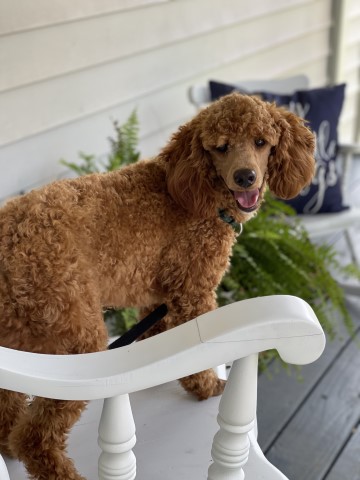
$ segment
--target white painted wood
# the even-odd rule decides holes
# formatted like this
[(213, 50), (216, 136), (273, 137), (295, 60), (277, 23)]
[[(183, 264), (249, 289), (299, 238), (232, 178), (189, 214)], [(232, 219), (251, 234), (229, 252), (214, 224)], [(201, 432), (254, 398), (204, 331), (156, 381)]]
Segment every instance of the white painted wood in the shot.
[(142, 6), (148, 6), (170, 0), (104, 0), (100, 2), (97, 0), (73, 0), (70, 2), (65, 2), (61, 0), (54, 0), (50, 3), (46, 0), (37, 0), (31, 3), (26, 0), (18, 0), (14, 3), (13, 0), (1, 0), (0, 31), (0, 35), (3, 35), (31, 29), (40, 28), (45, 26), (73, 21), (95, 16), (110, 14), (124, 10), (138, 8)]
[(289, 480), (283, 474), (266, 459), (257, 442), (256, 406), (257, 400), (257, 354), (234, 361), (231, 369), (227, 385), (220, 401), (218, 419), (220, 429), (214, 437), (212, 450), (213, 464), (209, 467), (208, 480), (238, 480), (242, 479), (265, 480)]
[(208, 313), (162, 334), (124, 348), (89, 354), (69, 355), (41, 355), (0, 348), (1, 381), (2, 388), (52, 398), (74, 400), (105, 398), (133, 392), (172, 380), (271, 348), (276, 348), (283, 360), (290, 363), (305, 364), (316, 360), (322, 353), (325, 343), (324, 335), (315, 315), (307, 303), (296, 297), (280, 295), (251, 299), (229, 305)]
[(360, 59), (359, 55), (360, 39), (360, 26), (359, 3), (352, 0), (342, 0), (334, 3), (334, 26), (332, 33), (333, 54), (330, 63), (330, 82), (335, 83), (347, 82), (347, 100), (344, 106), (344, 113), (341, 118), (340, 127), (341, 136), (347, 141), (360, 140)]
[(360, 219), (360, 213), (358, 208), (354, 207), (354, 208), (340, 212), (310, 215), (303, 215), (299, 216), (300, 220), (304, 225), (313, 239), (324, 237), (330, 234), (344, 229), (359, 223)]
[(218, 378), (226, 380), (227, 378), (226, 366), (225, 363), (214, 368), (215, 371), (218, 377)]
[[(134, 393), (130, 395), (131, 405), (137, 428), (137, 441), (134, 450), (137, 460), (137, 479), (176, 480), (197, 480), (206, 478), (211, 458), (210, 452), (213, 438), (218, 428), (217, 419), (220, 397), (213, 397), (204, 402), (199, 402), (184, 391), (178, 382), (171, 382), (163, 385)], [(78, 423), (73, 428), (69, 437), (69, 454), (74, 460), (79, 473), (90, 480), (97, 479), (97, 459), (101, 452), (97, 444), (97, 432), (102, 410), (102, 401), (92, 401)], [(251, 431), (249, 459), (244, 468), (246, 480), (279, 480), (278, 476), (271, 475), (276, 468), (265, 459)], [(11, 480), (27, 480), (27, 476), (21, 463), (6, 458)]]
[(347, 0), (342, 0), (337, 2), (333, 2), (333, 10), (334, 26), (331, 32), (332, 37), (333, 53), (330, 62), (330, 82), (334, 84), (340, 83), (342, 75), (343, 65), (344, 58), (343, 53), (345, 46), (345, 22), (347, 7)]
[(5, 463), (1, 455), (0, 456), (0, 476), (1, 480), (10, 480), (8, 473), (8, 471)]
[(102, 452), (99, 458), (99, 480), (133, 480), (136, 476), (136, 461), (135, 456), (132, 450), (136, 442), (135, 430), (135, 426), (130, 403), (129, 396), (125, 394), (105, 399), (99, 426), (99, 435), (98, 442)]
[(346, 49), (344, 53), (344, 63), (352, 70), (358, 68), (360, 63), (360, 57), (359, 59), (358, 49), (359, 47), (357, 43), (352, 44), (354, 45), (349, 45)]
[[(159, 49), (124, 58), (118, 62), (107, 63), (92, 69), (78, 71), (62, 77), (54, 77), (43, 83), (36, 83), (0, 94), (0, 144), (6, 144), (43, 131), (110, 108), (115, 104), (137, 99), (144, 95), (162, 90), (178, 82), (193, 78), (196, 73), (207, 73), (222, 64), (223, 75), (227, 75), (227, 67), (247, 69), (248, 65), (252, 66), (250, 72), (256, 71), (258, 76), (263, 76), (263, 71), (279, 70), (284, 69), (283, 63), (280, 59), (288, 58), (287, 69), (308, 59), (320, 52), (326, 56), (328, 49), (328, 22), (324, 21), (313, 31), (305, 33), (295, 17), (291, 20), (296, 23), (284, 31), (280, 19), (276, 18), (276, 25), (271, 25), (274, 31), (280, 32), (269, 45), (268, 24), (265, 17), (261, 26), (257, 22), (245, 24), (244, 28), (230, 27), (226, 30), (226, 35), (220, 30), (179, 43), (168, 45)], [(61, 102), (54, 101), (61, 93)], [(297, 52), (296, 56), (289, 54), (292, 50)], [(243, 45), (241, 51), (237, 45)], [(164, 64), (172, 68), (163, 68)], [(261, 63), (262, 69), (258, 70)]]
[[(0, 35), (23, 31), (61, 23), (66, 23), (93, 17), (113, 14), (118, 12), (152, 6), (161, 3), (166, 3), (170, 0), (108, 0), (100, 2), (96, 0), (74, 0), (71, 4), (59, 1), (53, 1), (51, 5), (45, 0), (36, 0), (36, 8), (26, 0), (17, 0), (16, 4), (10, 0), (1, 0)], [(187, 4), (183, 8), (190, 8), (197, 13), (201, 12), (205, 17), (208, 10), (217, 10), (219, 21), (225, 18), (229, 18), (229, 22), (233, 21), (236, 14), (240, 11), (244, 20), (280, 10), (310, 4), (309, 0), (277, 0), (270, 3), (265, 0), (256, 0), (250, 4), (245, 0), (227, 0), (221, 4), (218, 0), (199, 0), (195, 2), (181, 2)]]
[(140, 103), (128, 102), (117, 105), (106, 111), (47, 131), (40, 135), (31, 136), (21, 141), (4, 146), (0, 150), (0, 201), (22, 190), (27, 190), (69, 174), (69, 170), (59, 163), (60, 157), (73, 162), (79, 161), (78, 151), (93, 154), (99, 158), (108, 152), (109, 147), (108, 137), (114, 135), (112, 124), (112, 119), (116, 119), (122, 124), (136, 107), (140, 128), (139, 135), (140, 139), (139, 148), (142, 158), (147, 158), (158, 153), (160, 148), (165, 145), (171, 134), (177, 130), (179, 124), (188, 120), (193, 114), (194, 109), (187, 100), (186, 95), (187, 82), (155, 93), (142, 98)]
[[(39, 135), (32, 136), (12, 144), (0, 148), (0, 199), (14, 194), (20, 191), (54, 179), (65, 169), (61, 169), (58, 162), (60, 157), (74, 162), (78, 159), (77, 152), (82, 151), (100, 156), (108, 150), (107, 138), (112, 132), (110, 118), (117, 118), (121, 122), (125, 120), (135, 106), (137, 108), (140, 124), (141, 142), (140, 146), (143, 157), (156, 154), (168, 139), (171, 133), (177, 130), (178, 125), (186, 121), (195, 113), (195, 109), (187, 102), (186, 93), (192, 82), (187, 80), (145, 96), (139, 101), (132, 100), (114, 106), (109, 109), (53, 129), (49, 129)], [(290, 62), (286, 65), (281, 62), (276, 62), (276, 57), (287, 54), (282, 48), (257, 57), (249, 57), (243, 62), (233, 64), (226, 71), (228, 75), (238, 75), (239, 69), (245, 68), (250, 74), (256, 75), (259, 63), (270, 73), (284, 75), (283, 68), (290, 66)], [(220, 78), (224, 73), (221, 66), (199, 77), (194, 77), (195, 83), (204, 82), (209, 78)], [(322, 69), (315, 68), (313, 79), (322, 81), (318, 74)], [(315, 65), (320, 65), (316, 60)]]
[[(1, 387), (53, 398), (78, 399), (105, 398), (99, 429), (99, 444), (102, 449), (99, 464), (99, 480), (133, 480), (136, 474), (135, 459), (132, 449), (135, 444), (135, 428), (127, 393), (145, 388), (207, 368), (215, 362), (235, 360), (235, 364), (219, 410), (220, 432), (215, 439), (213, 452), (215, 466), (210, 469), (209, 478), (219, 480), (239, 477), (223, 475), (222, 470), (232, 464), (229, 455), (231, 449), (240, 460), (239, 469), (246, 461), (251, 444), (245, 433), (253, 428), (256, 406), (257, 352), (276, 347), (284, 360), (301, 364), (313, 361), (321, 354), (325, 344), (325, 337), (316, 317), (307, 303), (298, 298), (289, 296), (272, 296), (243, 301), (208, 313), (160, 335), (117, 350), (79, 355), (42, 355), (0, 348)], [(259, 480), (258, 474), (254, 479)]]
[(232, 480), (244, 480), (244, 474), (243, 468), (248, 459), (250, 447), (250, 442), (247, 434), (254, 428), (256, 412), (257, 384), (257, 378), (258, 358), (256, 353), (245, 358), (235, 361), (231, 369), (227, 385), (221, 399), (219, 408), (218, 423), (220, 428), (214, 438), (211, 454), (213, 459), (213, 464), (209, 467), (208, 480), (219, 480), (223, 479)]
[[(116, 12), (111, 15), (89, 18), (81, 22), (74, 22), (28, 31), (14, 35), (5, 36), (0, 44), (0, 63), (8, 66), (0, 78), (0, 91), (9, 89), (98, 65), (142, 52), (163, 47), (170, 43), (186, 41), (195, 35), (216, 34), (221, 28), (226, 28), (228, 36), (236, 36), (243, 46), (247, 44), (247, 49), (264, 46), (264, 37), (269, 41), (267, 25), (271, 22), (273, 30), (271, 42), (275, 44), (290, 36), (301, 35), (324, 27), (324, 21), (329, 18), (329, 5), (325, 2), (313, 2), (305, 7), (300, 2), (295, 2), (295, 8), (284, 8), (286, 2), (275, 3), (255, 2), (251, 4), (242, 0), (227, 0), (226, 8), (221, 0), (212, 0), (211, 9), (207, 0), (197, 0), (197, 3), (183, 2), (169, 2), (158, 4), (149, 9), (140, 9)], [(141, 31), (141, 35), (134, 34), (134, 25), (137, 31)], [(151, 14), (152, 21), (148, 22)]]

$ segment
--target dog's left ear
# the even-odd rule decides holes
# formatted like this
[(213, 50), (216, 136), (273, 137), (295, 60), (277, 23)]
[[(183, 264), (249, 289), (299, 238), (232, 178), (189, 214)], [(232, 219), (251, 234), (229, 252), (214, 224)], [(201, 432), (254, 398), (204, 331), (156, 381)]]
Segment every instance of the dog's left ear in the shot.
[(160, 157), (166, 161), (166, 176), (168, 191), (175, 202), (188, 211), (196, 216), (206, 217), (213, 212), (216, 207), (211, 178), (211, 163), (208, 158), (208, 155), (202, 144), (199, 115), (192, 120), (179, 128), (169, 143), (160, 154)]
[(280, 130), (280, 137), (278, 143), (273, 149), (268, 162), (268, 184), (271, 191), (278, 197), (282, 199), (289, 199), (298, 195), (303, 188), (310, 183), (315, 171), (315, 160), (314, 156), (315, 144), (315, 135), (304, 125), (304, 120), (292, 113), (284, 109), (271, 105), (277, 126)]

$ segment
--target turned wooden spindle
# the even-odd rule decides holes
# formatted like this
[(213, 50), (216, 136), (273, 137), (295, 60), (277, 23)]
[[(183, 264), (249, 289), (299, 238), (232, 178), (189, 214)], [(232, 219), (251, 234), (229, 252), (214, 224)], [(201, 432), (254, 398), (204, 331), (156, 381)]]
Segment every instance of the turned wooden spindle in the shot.
[(1, 455), (0, 456), (0, 479), (3, 480), (10, 480), (9, 477), (6, 465)]
[(129, 396), (126, 394), (105, 399), (99, 427), (99, 432), (98, 443), (102, 451), (99, 460), (99, 480), (134, 480), (136, 476), (136, 459), (132, 449), (136, 443), (135, 426), (130, 403)]
[(258, 355), (254, 354), (249, 356), (235, 361), (231, 369), (228, 381), (219, 406), (218, 422), (220, 427), (214, 438), (212, 452), (213, 464), (209, 467), (208, 480), (242, 480), (245, 478), (243, 467), (247, 461), (249, 453), (250, 444), (248, 433), (254, 428), (256, 415), (257, 383)]

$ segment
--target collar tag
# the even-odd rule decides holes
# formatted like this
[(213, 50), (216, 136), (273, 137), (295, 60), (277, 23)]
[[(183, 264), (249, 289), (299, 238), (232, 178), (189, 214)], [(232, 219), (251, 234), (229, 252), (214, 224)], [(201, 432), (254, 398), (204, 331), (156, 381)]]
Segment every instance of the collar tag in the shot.
[(235, 221), (234, 217), (228, 215), (224, 209), (219, 209), (219, 216), (221, 220), (228, 224), (233, 228), (237, 235), (241, 235), (241, 234), (243, 230), (243, 225), (240, 223)]

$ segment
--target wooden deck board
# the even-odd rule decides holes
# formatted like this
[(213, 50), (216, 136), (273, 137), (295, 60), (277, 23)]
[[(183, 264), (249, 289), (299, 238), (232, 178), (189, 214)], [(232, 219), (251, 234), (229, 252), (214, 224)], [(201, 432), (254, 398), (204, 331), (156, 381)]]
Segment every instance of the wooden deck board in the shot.
[[(349, 340), (349, 336), (342, 331), (342, 337), (328, 344), (323, 356), (315, 363), (303, 369), (303, 382), (299, 382), (284, 371), (280, 372), (270, 380), (262, 375), (259, 381), (259, 403), (258, 414), (260, 442), (268, 458), (292, 480), (360, 480), (360, 436), (357, 430), (352, 436), (353, 428), (360, 422), (360, 347), (358, 343)], [(349, 308), (356, 324), (360, 325), (360, 300), (349, 302)]]
[(258, 406), (259, 442), (262, 449), (266, 452), (289, 421), (314, 388), (316, 384), (340, 352), (348, 338), (348, 334), (344, 332), (342, 337), (328, 343), (323, 354), (317, 362), (303, 367), (298, 373), (294, 370), (290, 373), (287, 372), (276, 362), (270, 366), (268, 374), (262, 374), (259, 379), (258, 396)]
[(325, 478), (325, 480), (339, 480), (345, 479), (360, 480), (360, 425), (358, 424), (353, 429), (350, 437), (344, 449), (341, 453), (335, 464), (330, 469), (329, 474)]
[[(299, 473), (308, 480), (318, 480), (322, 479), (342, 448), (355, 424), (360, 416), (360, 404), (358, 395), (360, 382), (360, 357), (357, 344), (351, 343), (342, 353), (336, 363), (320, 382), (306, 403), (302, 406), (267, 454), (271, 462), (278, 466), (281, 459), (281, 470), (291, 479), (300, 478)], [(349, 476), (340, 478), (342, 480), (355, 480)]]

